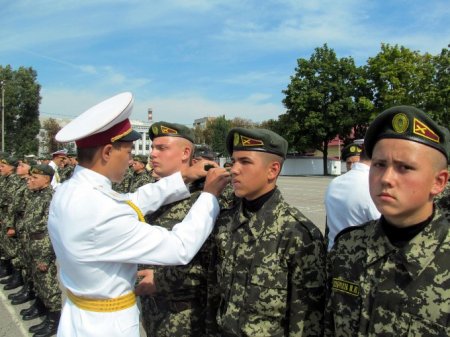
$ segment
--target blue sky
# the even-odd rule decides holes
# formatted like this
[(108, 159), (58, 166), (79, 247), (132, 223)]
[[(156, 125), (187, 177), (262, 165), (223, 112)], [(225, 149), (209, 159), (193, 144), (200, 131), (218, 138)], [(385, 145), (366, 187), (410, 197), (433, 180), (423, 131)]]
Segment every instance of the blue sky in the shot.
[(316, 48), (326, 43), (341, 57), (352, 56), (359, 66), (379, 52), (381, 43), (400, 44), (414, 50), (436, 54), (450, 43), (450, 2), (446, 0), (395, 0), (391, 1), (361, 0), (289, 0), (283, 1), (257, 0), (184, 0), (148, 1), (126, 0), (111, 1), (101, 0), (39, 0), (17, 1), (0, 0), (0, 65), (33, 67), (38, 73), (42, 99), (40, 110), (42, 115), (56, 118), (76, 116), (100, 101), (122, 91), (132, 91), (135, 96), (135, 107), (131, 118), (145, 120), (149, 106), (153, 109), (154, 119), (191, 125), (194, 119), (209, 116), (225, 115), (228, 119), (239, 117), (259, 122), (277, 117), (284, 112), (282, 91), (286, 88), (295, 69), (297, 58), (309, 58)]

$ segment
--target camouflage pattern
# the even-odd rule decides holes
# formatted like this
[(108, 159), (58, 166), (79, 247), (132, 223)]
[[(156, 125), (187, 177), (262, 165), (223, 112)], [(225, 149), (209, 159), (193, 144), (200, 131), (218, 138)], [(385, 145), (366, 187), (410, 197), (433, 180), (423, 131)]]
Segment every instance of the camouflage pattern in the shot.
[[(56, 270), (56, 257), (51, 244), (47, 229), (48, 212), (54, 188), (50, 185), (40, 190), (30, 191), (29, 197), (32, 202), (28, 202), (25, 209), (23, 218), (18, 226), (25, 229), (28, 244), (26, 249), (31, 267), (33, 281), (36, 293), (47, 308), (51, 311), (56, 311), (61, 310), (61, 292), (57, 278)], [(40, 264), (47, 266), (48, 270), (44, 272), (38, 268)]]
[(130, 194), (131, 193), (135, 192), (138, 188), (146, 184), (155, 182), (154, 178), (150, 176), (149, 171), (145, 170), (139, 173), (134, 172), (131, 181), (129, 189)]
[(72, 175), (74, 171), (75, 167), (74, 165), (67, 164), (64, 168), (58, 168), (58, 172), (60, 179), (60, 183), (61, 183), (69, 179)]
[(112, 183), (112, 189), (117, 192), (120, 193), (129, 193), (130, 191), (130, 187), (132, 182), (133, 176), (133, 170), (130, 168), (128, 168), (126, 172), (123, 180), (119, 183)]
[[(158, 291), (155, 296), (141, 296), (143, 325), (148, 337), (159, 336), (192, 336), (198, 337), (205, 336), (206, 298), (206, 278), (209, 261), (208, 246), (207, 242), (188, 265), (184, 266), (140, 266), (140, 269), (149, 268), (154, 270), (155, 283)], [(164, 206), (145, 218), (149, 224), (161, 226), (168, 229), (172, 229), (174, 225), (182, 221), (201, 193), (197, 188), (193, 187), (189, 198)]]
[(13, 204), (16, 193), (21, 183), (19, 176), (14, 173), (5, 177), (5, 179), (2, 191), (0, 195), (1, 223), (1, 239), (2, 243), (3, 251), (7, 259), (11, 259), (14, 266), (18, 267), (17, 252), (17, 239), (14, 237), (8, 237), (6, 234), (8, 228), (14, 228), (13, 224), (9, 222), (11, 219), (10, 215), (11, 209), (11, 205)]
[(211, 312), (217, 311), (218, 336), (322, 336), (322, 322), (325, 299), (325, 281), (326, 250), (323, 237), (319, 229), (298, 210), (287, 205), (278, 188), (261, 209), (254, 213), (244, 209), (242, 202), (237, 202), (235, 206), (222, 212), (217, 221), (214, 236), (217, 250), (210, 268), (216, 272), (218, 287), (211, 283), (207, 289), (216, 289), (215, 295), (211, 290), (208, 296), (217, 298), (208, 300)]
[(448, 182), (446, 187), (444, 191), (436, 197), (435, 198), (435, 203), (440, 207), (447, 210), (450, 210), (450, 182)]
[[(8, 237), (5, 242), (5, 244), (10, 246), (9, 250), (14, 252), (14, 257), (12, 262), (15, 267), (22, 270), (26, 268), (29, 262), (24, 255), (24, 250), (23, 241), (20, 237), (20, 228), (17, 228), (17, 224), (19, 224), (24, 214), (25, 206), (28, 199), (29, 191), (27, 186), (27, 182), (25, 178), (19, 178), (16, 190), (9, 206), (8, 211), (4, 218), (5, 223), (7, 228), (12, 228), (16, 231), (15, 237)], [(29, 273), (23, 272), (24, 276), (29, 278)]]
[(449, 276), (450, 264), (450, 233), (449, 229), (450, 211), (437, 208), (431, 222), (404, 247), (398, 248), (392, 245), (382, 229), (379, 221), (371, 221), (360, 227), (352, 227), (340, 236), (330, 253), (328, 264), (328, 274), (329, 294), (325, 317), (325, 336), (386, 336), (450, 336), (450, 280)]

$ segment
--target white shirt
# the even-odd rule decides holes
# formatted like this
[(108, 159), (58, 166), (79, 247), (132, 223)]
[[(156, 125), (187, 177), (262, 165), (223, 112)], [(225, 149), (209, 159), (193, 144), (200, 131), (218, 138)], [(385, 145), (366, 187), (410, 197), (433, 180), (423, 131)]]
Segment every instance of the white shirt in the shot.
[[(114, 298), (128, 293), (133, 290), (136, 279), (137, 263), (154, 265), (167, 264), (187, 264), (195, 255), (209, 235), (219, 211), (218, 203), (216, 197), (208, 193), (202, 193), (183, 222), (175, 226), (171, 231), (139, 222), (136, 211), (124, 201), (131, 200), (144, 214), (155, 211), (163, 204), (172, 202), (188, 197), (189, 193), (179, 173), (139, 188), (135, 193), (122, 195), (113, 191), (109, 179), (102, 175), (78, 165), (71, 179), (60, 185), (55, 193), (50, 206), (48, 226), (51, 239), (60, 267), (60, 276), (62, 284), (74, 294), (94, 298)], [(58, 331), (58, 336), (109, 336), (139, 336), (139, 312), (136, 305), (128, 309), (110, 313), (100, 313), (81, 310), (68, 299), (64, 306)]]
[(328, 237), (328, 251), (333, 246), (336, 235), (342, 230), (350, 226), (354, 226), (362, 224), (370, 220), (377, 219), (381, 216), (370, 196), (369, 187), (369, 173), (370, 167), (364, 163), (359, 162), (352, 164), (352, 169), (344, 174), (332, 180), (327, 189), (325, 196), (325, 204), (327, 220), (327, 225), (329, 230)]
[(58, 167), (55, 162), (52, 161), (54, 160), (51, 160), (48, 165), (53, 168), (55, 172), (52, 179), (51, 184), (51, 185), (53, 188), (54, 189), (60, 185), (60, 179), (58, 171)]

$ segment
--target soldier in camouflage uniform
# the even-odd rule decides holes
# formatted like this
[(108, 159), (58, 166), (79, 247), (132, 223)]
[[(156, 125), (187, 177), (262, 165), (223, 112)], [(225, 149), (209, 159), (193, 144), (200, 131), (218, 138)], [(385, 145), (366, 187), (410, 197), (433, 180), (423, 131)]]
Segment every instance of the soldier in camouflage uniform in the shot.
[(216, 275), (217, 287), (212, 281), (209, 285), (209, 303), (211, 312), (216, 314), (218, 329), (217, 336), (320, 336), (322, 332), (322, 318), (325, 300), (325, 259), (326, 250), (323, 237), (319, 229), (299, 211), (286, 203), (275, 184), (286, 155), (288, 144), (282, 137), (271, 131), (263, 129), (253, 129), (235, 128), (228, 133), (226, 144), (234, 164), (231, 169), (232, 183), (236, 196), (240, 198), (234, 206), (222, 212), (217, 220), (214, 237), (217, 249), (211, 260), (211, 276)]
[(446, 187), (444, 191), (435, 198), (436, 202), (437, 205), (442, 208), (446, 210), (450, 210), (450, 182), (448, 182)]
[(11, 219), (10, 215), (12, 206), (16, 192), (19, 188), (21, 180), (15, 171), (20, 161), (15, 157), (10, 156), (2, 160), (0, 166), (0, 174), (5, 177), (5, 183), (0, 197), (1, 221), (1, 238), (2, 246), (6, 259), (11, 261), (13, 268), (13, 273), (9, 279), (0, 280), (0, 283), (6, 284), (4, 288), (6, 290), (14, 289), (24, 284), (23, 282), (20, 263), (17, 257), (18, 245), (18, 241), (13, 231), (14, 224), (10, 223)]
[(57, 278), (56, 257), (48, 234), (47, 225), (49, 207), (53, 194), (53, 190), (50, 184), (54, 171), (49, 165), (35, 165), (30, 171), (31, 176), (28, 182), (28, 187), (31, 192), (29, 197), (34, 201), (27, 203), (24, 216), (22, 220), (23, 226), (27, 228), (26, 232), (28, 237), (28, 245), (27, 249), (33, 274), (32, 275), (37, 296), (44, 306), (47, 312), (45, 320), (41, 323), (30, 327), (29, 331), (34, 333), (33, 337), (39, 337), (50, 336), (56, 333), (59, 321), (61, 308), (61, 292)]
[[(177, 336), (192, 336), (198, 337), (205, 336), (205, 329), (204, 324), (206, 312), (206, 276), (208, 265), (207, 243), (206, 243), (187, 266), (140, 266), (139, 276), (153, 276), (153, 291), (147, 296), (141, 296), (143, 324), (148, 337)], [(153, 124), (149, 131), (149, 136), (152, 141), (151, 164), (156, 174), (160, 177), (166, 177), (190, 165), (194, 148), (192, 131), (183, 125), (161, 122)], [(162, 207), (150, 215), (146, 216), (146, 222), (171, 229), (184, 218), (200, 194), (202, 185), (194, 182), (190, 186), (191, 197)], [(135, 291), (140, 294), (140, 285)]]
[(60, 182), (62, 183), (71, 177), (77, 164), (76, 155), (76, 153), (70, 150), (67, 154), (66, 158), (64, 159), (64, 163), (65, 163), (64, 167), (59, 169)]
[[(4, 251), (3, 244), (2, 240), (0, 240), (0, 278), (3, 278), (12, 274), (12, 265), (9, 259), (6, 259), (6, 256)], [(4, 152), (0, 151), (0, 191), (4, 191), (4, 185), (7, 180), (6, 179), (1, 173), (1, 162), (4, 158), (8, 157), (8, 154)], [(0, 208), (0, 216), (3, 216), (1, 206)], [(0, 194), (0, 202), (2, 198), (2, 194)], [(2, 228), (1, 225), (1, 221), (0, 224), (0, 229)]]
[(329, 257), (328, 265), (329, 291), (325, 319), (325, 336), (396, 336), (450, 336), (450, 281), (449, 277), (450, 263), (450, 211), (434, 206), (433, 197), (443, 191), (448, 179), (447, 163), (449, 156), (449, 132), (435, 123), (424, 111), (408, 106), (392, 107), (378, 115), (367, 131), (365, 138), (367, 153), (372, 160), (369, 178), (371, 196), (382, 216), (379, 220), (369, 222), (361, 226), (349, 228), (340, 233)]
[(129, 162), (129, 167), (126, 172), (123, 179), (120, 183), (114, 182), (112, 184), (112, 189), (117, 192), (120, 193), (129, 193), (133, 177), (133, 173), (132, 166), (133, 162), (131, 159)]
[(138, 188), (146, 184), (151, 183), (155, 181), (148, 172), (146, 168), (147, 161), (147, 157), (143, 155), (137, 155), (133, 157), (133, 162), (132, 166), (133, 174), (129, 190), (130, 194), (131, 193), (135, 192)]
[(23, 218), (29, 192), (27, 185), (27, 180), (29, 177), (30, 161), (26, 160), (21, 160), (18, 165), (16, 171), (17, 176), (20, 177), (20, 181), (11, 204), (8, 209), (8, 215), (5, 219), (5, 224), (7, 222), (10, 239), (14, 238), (16, 240), (17, 250), (17, 268), (21, 270), (24, 282), (24, 286), (16, 293), (8, 295), (8, 298), (12, 300), (11, 303), (15, 305), (24, 303), (30, 300), (34, 299), (34, 295), (29, 260), (25, 253), (27, 243), (27, 239), (24, 234), (24, 229), (20, 227), (22, 217)]

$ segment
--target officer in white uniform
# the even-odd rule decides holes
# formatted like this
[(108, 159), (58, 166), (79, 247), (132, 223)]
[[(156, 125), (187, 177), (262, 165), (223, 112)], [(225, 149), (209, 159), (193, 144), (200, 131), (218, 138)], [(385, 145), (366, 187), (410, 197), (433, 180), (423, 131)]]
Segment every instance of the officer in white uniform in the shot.
[(56, 136), (57, 141), (63, 142), (76, 141), (78, 151), (79, 163), (71, 179), (58, 187), (51, 203), (49, 215), (49, 232), (60, 267), (60, 277), (68, 298), (64, 305), (58, 330), (59, 337), (115, 336), (139, 337), (139, 313), (133, 289), (136, 280), (137, 264), (186, 264), (193, 258), (210, 233), (219, 210), (217, 198), (229, 180), (229, 172), (219, 168), (208, 171), (204, 191), (182, 223), (175, 226), (171, 232), (160, 227), (143, 224), (143, 214), (154, 211), (163, 204), (186, 198), (189, 194), (182, 176), (187, 182), (207, 174), (200, 166), (188, 168), (183, 174), (177, 173), (152, 184), (145, 185), (132, 194), (118, 194), (111, 189), (111, 182), (121, 181), (128, 166), (133, 141), (140, 138), (140, 134), (132, 130), (129, 118), (133, 103), (132, 94), (127, 92), (114, 96), (89, 109), (63, 128)]
[(52, 153), (52, 160), (47, 164), (50, 166), (54, 169), (55, 173), (53, 176), (51, 183), (51, 184), (54, 190), (55, 189), (59, 186), (60, 182), (60, 179), (58, 171), (59, 171), (61, 162), (63, 160), (67, 157), (67, 150), (63, 149)]
[(346, 173), (333, 179), (329, 185), (325, 195), (326, 221), (326, 236), (328, 243), (328, 251), (332, 248), (336, 235), (345, 228), (362, 224), (370, 220), (378, 219), (380, 215), (370, 196), (369, 189), (369, 179), (370, 159), (367, 157), (363, 148), (363, 140), (357, 140), (347, 147), (358, 147), (359, 150), (353, 152), (358, 153), (359, 160), (353, 163), (350, 170)]

